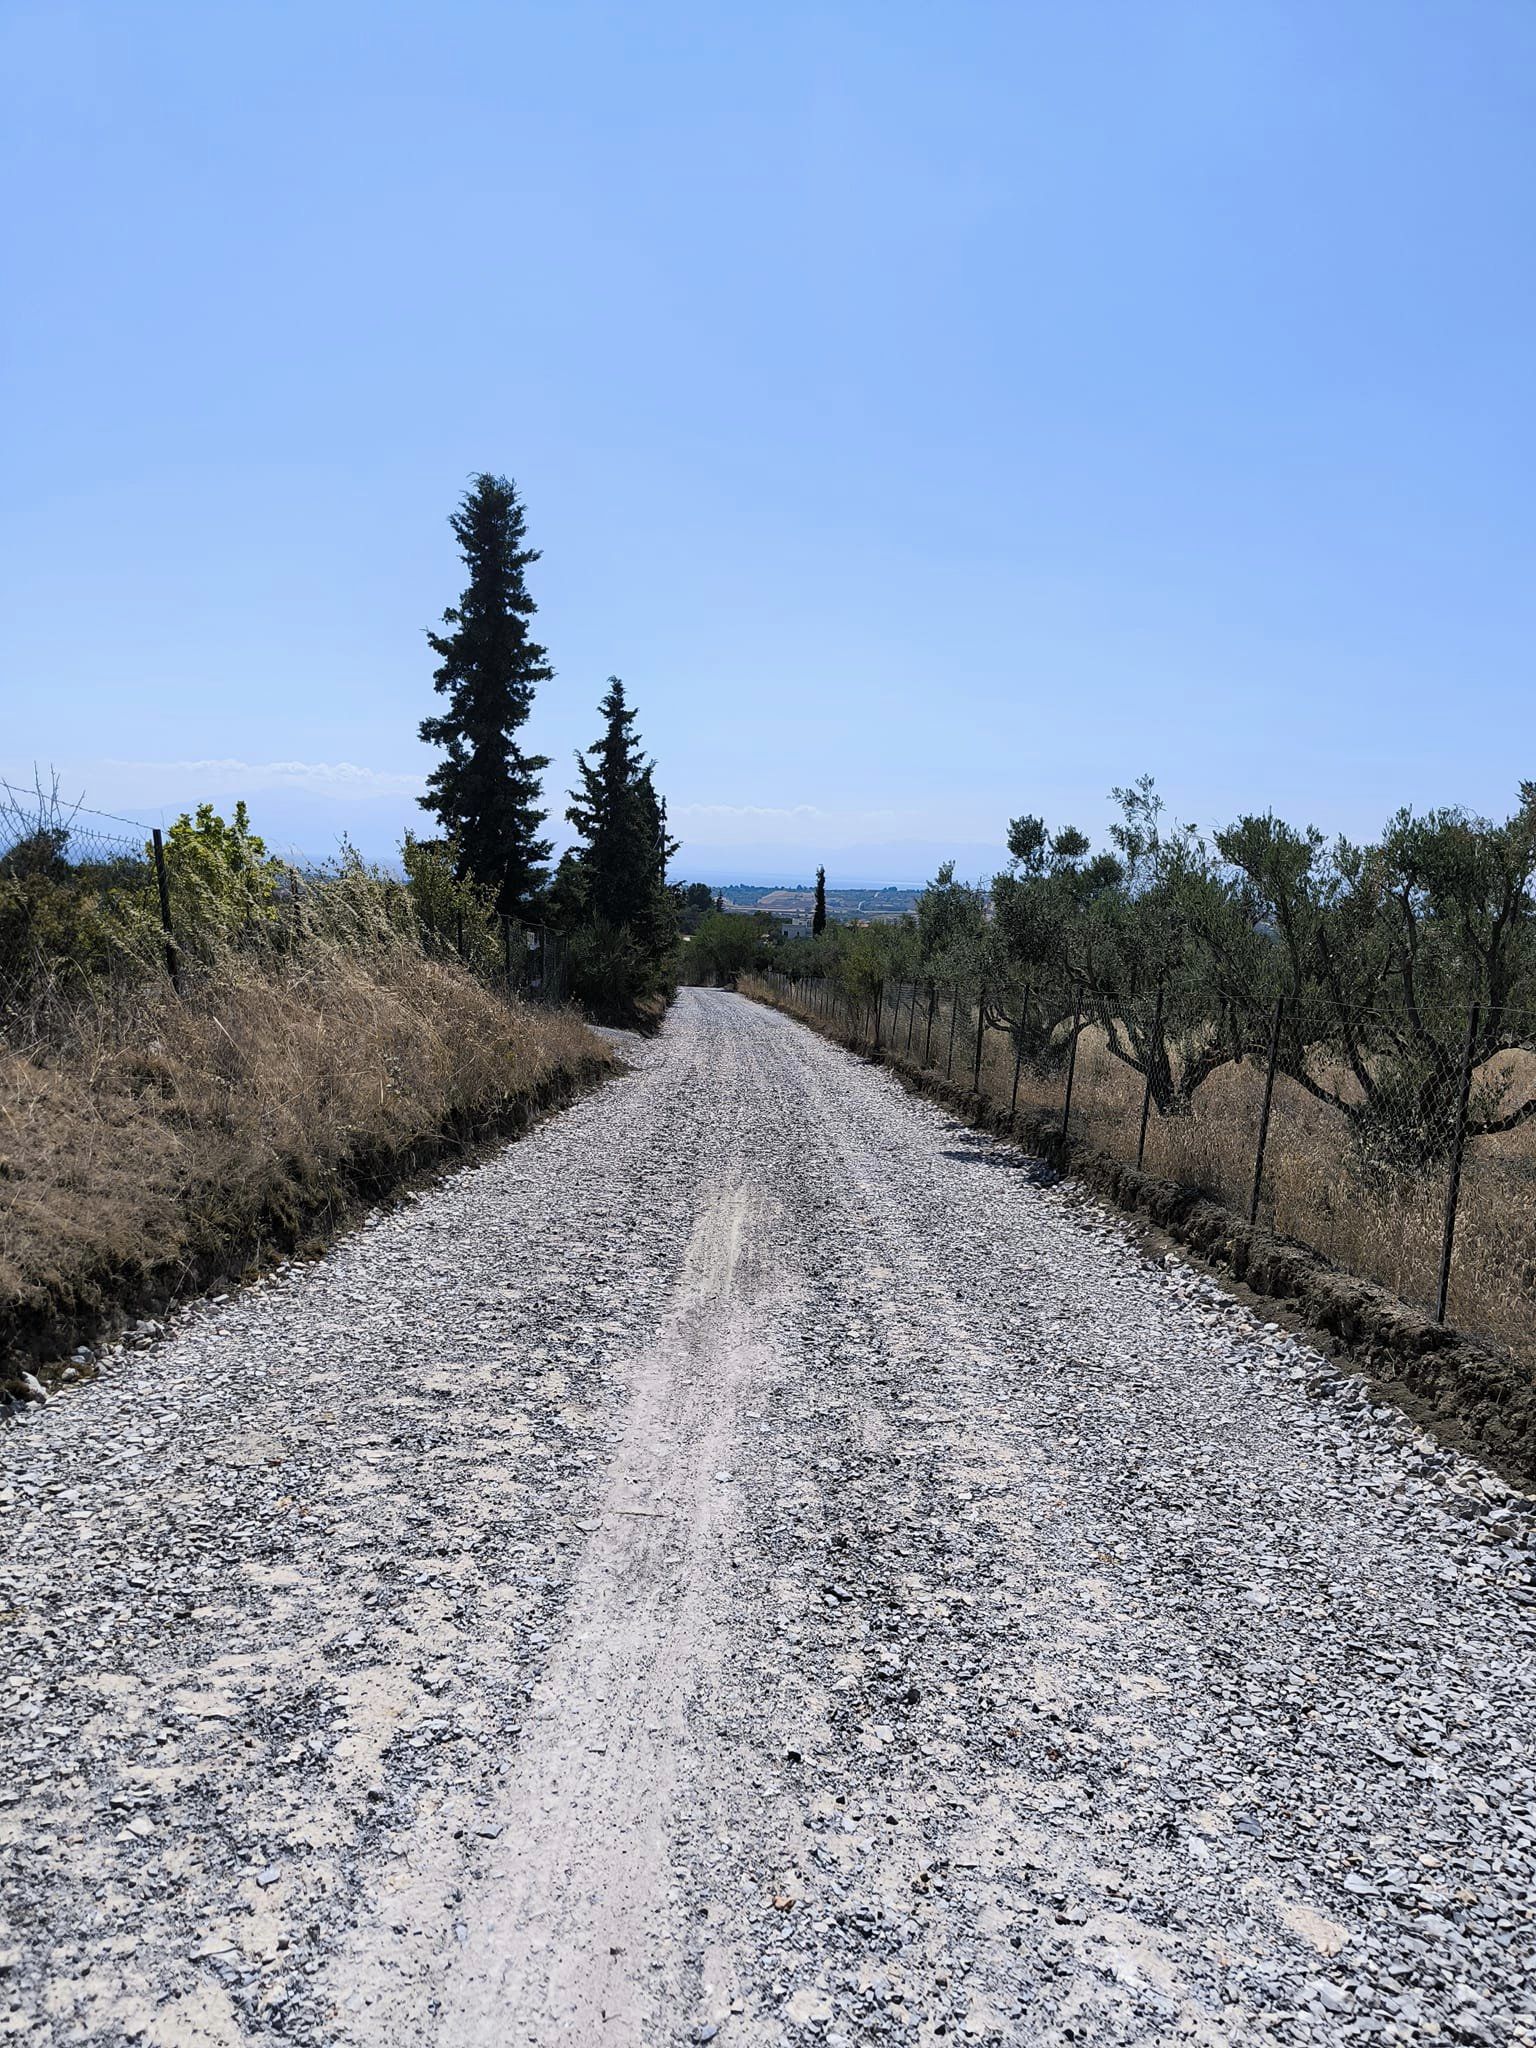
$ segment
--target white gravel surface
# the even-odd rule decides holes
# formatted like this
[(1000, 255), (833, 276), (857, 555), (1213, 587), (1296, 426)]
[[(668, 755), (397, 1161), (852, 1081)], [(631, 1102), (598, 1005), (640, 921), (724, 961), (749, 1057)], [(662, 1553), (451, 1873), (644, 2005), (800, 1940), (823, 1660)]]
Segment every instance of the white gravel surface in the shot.
[(798, 1025), (725, 993), (687, 991), (635, 1070), (509, 1149), (357, 1232), (322, 1260), (176, 1318), (169, 1332), (1, 1431), (0, 2028), (39, 2042), (446, 2044), (993, 2042), (1533, 2042), (1533, 1600), (1527, 1503), (1368, 1402), (1358, 1385), (1176, 1263), (1148, 1264), (1113, 1219)]

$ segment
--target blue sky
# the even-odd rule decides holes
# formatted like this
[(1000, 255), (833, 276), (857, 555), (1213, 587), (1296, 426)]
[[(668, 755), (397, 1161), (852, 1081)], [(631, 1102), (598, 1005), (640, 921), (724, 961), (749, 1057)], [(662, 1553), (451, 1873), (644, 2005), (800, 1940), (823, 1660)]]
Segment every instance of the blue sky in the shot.
[(514, 5), (48, 5), (0, 12), (9, 293), (0, 626), (0, 773), (57, 767), (71, 793), (137, 817), (243, 793), (276, 840), (323, 852), (341, 830), (383, 852), (412, 817), (432, 663), (422, 634), (459, 587), (446, 513), (474, 469), (514, 474), (528, 502), (541, 630), (558, 669), (528, 736), (550, 755), (556, 811), (610, 670), (629, 683), (694, 875), (913, 880), (949, 853), (982, 872), (1020, 810), (1102, 829), (1110, 786), (1150, 769), (1180, 815), (1210, 821), (1259, 807), (1365, 834), (1402, 800), (1503, 811), (1536, 761), (1529, 735), (1536, 597), (1532, 365), (1536, 358), (1536, 13), (1527, 0), (950, 5)]

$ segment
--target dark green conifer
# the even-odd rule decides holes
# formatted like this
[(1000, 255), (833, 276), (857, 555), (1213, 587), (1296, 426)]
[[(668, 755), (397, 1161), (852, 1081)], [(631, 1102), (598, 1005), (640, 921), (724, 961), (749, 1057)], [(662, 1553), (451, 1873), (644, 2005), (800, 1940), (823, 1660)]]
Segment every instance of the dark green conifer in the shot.
[(445, 633), (427, 634), (439, 661), (433, 687), (448, 700), (447, 709), (421, 722), (420, 737), (446, 753), (429, 777), (423, 807), (436, 814), (455, 847), (459, 870), (493, 891), (502, 914), (527, 916), (544, 879), (551, 844), (538, 835), (546, 814), (540, 807), (540, 774), (549, 760), (522, 752), (516, 737), (530, 713), (536, 687), (554, 676), (545, 651), (529, 634), (535, 608), (524, 574), (539, 552), (525, 545), (525, 514), (512, 481), (486, 473), (477, 476), (450, 520), (470, 577), (458, 604), (444, 612)]
[(659, 814), (650, 772), (633, 729), (636, 711), (627, 704), (622, 680), (611, 676), (599, 709), (605, 723), (602, 734), (584, 756), (577, 755), (578, 785), (565, 815), (584, 841), (580, 854), (587, 910), (591, 917), (615, 927), (631, 927), (644, 915), (657, 880)]
[(565, 816), (581, 836), (582, 844), (563, 860), (556, 887), (562, 905), (576, 907), (580, 958), (590, 960), (594, 1002), (609, 1013), (653, 993), (670, 979), (678, 933), (678, 905), (665, 879), (668, 862), (677, 849), (667, 830), (665, 804), (654, 787), (653, 764), (644, 757), (621, 680), (611, 676), (600, 709), (605, 724), (599, 739), (577, 760), (578, 782)]

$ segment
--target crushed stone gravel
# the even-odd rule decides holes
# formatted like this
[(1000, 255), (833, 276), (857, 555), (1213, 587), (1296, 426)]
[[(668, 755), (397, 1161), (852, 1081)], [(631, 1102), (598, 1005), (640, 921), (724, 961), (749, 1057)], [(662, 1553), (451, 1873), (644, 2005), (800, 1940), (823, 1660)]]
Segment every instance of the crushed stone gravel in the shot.
[(1172, 1257), (1151, 1264), (1103, 1210), (786, 1018), (724, 992), (687, 990), (626, 1074), (497, 1156), (374, 1218), (320, 1260), (168, 1319), (0, 1428), (0, 2032), (42, 2042), (550, 2043), (1536, 2043), (1536, 1619), (1532, 1503), (1421, 1434), (1351, 1377)]

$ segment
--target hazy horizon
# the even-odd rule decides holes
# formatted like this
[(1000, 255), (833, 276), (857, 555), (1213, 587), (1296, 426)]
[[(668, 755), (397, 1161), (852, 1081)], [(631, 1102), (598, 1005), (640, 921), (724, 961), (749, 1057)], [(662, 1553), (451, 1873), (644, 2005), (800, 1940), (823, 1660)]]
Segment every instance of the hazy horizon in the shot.
[[(92, 794), (60, 781), (57, 800), (66, 817), (78, 809), (81, 832), (129, 839), (133, 828), (165, 827), (197, 801), (210, 801), (227, 817), (238, 800), (246, 800), (253, 828), (275, 853), (318, 865), (336, 854), (344, 839), (367, 859), (393, 866), (405, 828), (425, 837), (436, 832), (435, 821), (424, 812), (371, 817), (354, 804), (327, 818), (311, 803), (284, 803), (281, 792), (251, 790), (243, 780), (211, 776), (197, 785), (198, 797), (147, 805), (125, 802), (118, 808), (91, 801)], [(954, 861), (962, 880), (987, 881), (1008, 862), (1003, 844), (948, 842), (927, 845), (851, 847), (797, 861), (776, 848), (695, 846), (672, 862), (672, 878), (726, 887), (812, 888), (817, 865), (825, 864), (830, 889), (922, 889), (944, 863)], [(38, 787), (30, 770), (23, 775), (0, 774), (26, 810)], [(574, 839), (568, 827), (547, 827), (558, 843), (555, 855)], [(51, 779), (38, 767), (42, 790), (51, 792)]]
[(426, 632), (464, 585), (447, 518), (473, 471), (510, 473), (526, 501), (538, 632), (556, 666), (522, 738), (552, 760), (547, 803), (557, 822), (607, 674), (624, 676), (682, 847), (679, 874), (835, 872), (905, 882), (995, 847), (1024, 810), (1103, 836), (1112, 786), (1151, 771), (1176, 817), (1208, 824), (1256, 809), (1366, 837), (1403, 802), (1508, 813), (1522, 772), (1536, 606), (1530, 366), (1536, 278), (1520, 260), (1536, 216), (1536, 12), (1495, 0), (1467, 16), (1433, 7), (1068, 9), (977, 3), (955, 18), (909, 3), (741, 7), (470, 4), (379, 12), (352, 0), (254, 10), (82, 4), (12, 11), (0, 31), (15, 277), (25, 281), (3, 343), (13, 406), (0, 564), (0, 773), (25, 784), (38, 763), (97, 808), (155, 815), (244, 795), (272, 839), (323, 854), (344, 830), (373, 853), (393, 847), (432, 759), (415, 728), (435, 707)]

